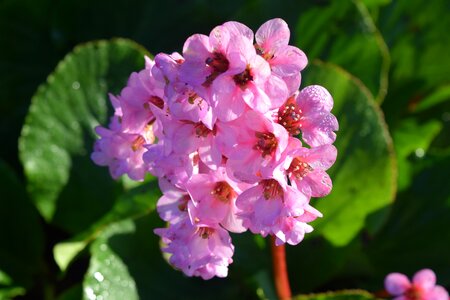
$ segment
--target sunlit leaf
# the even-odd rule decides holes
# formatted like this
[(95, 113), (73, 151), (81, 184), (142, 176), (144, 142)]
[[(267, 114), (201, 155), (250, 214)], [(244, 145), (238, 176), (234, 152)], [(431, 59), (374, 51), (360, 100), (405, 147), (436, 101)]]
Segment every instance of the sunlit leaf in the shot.
[(114, 185), (106, 169), (95, 166), (90, 160), (89, 156), (95, 136), (93, 130), (95, 126), (106, 122), (110, 105), (107, 96), (107, 92), (118, 93), (132, 71), (142, 69), (145, 50), (136, 44), (127, 40), (120, 39), (111, 41), (104, 41), (89, 43), (78, 47), (63, 60), (35, 94), (23, 128), (20, 140), (20, 155), (28, 182), (28, 191), (41, 214), (46, 219), (69, 231), (76, 232), (84, 229), (110, 209), (113, 204)]
[(315, 202), (316, 207), (323, 213), (323, 217), (314, 223), (317, 233), (324, 235), (334, 246), (342, 246), (350, 242), (364, 226), (372, 233), (377, 231), (387, 216), (387, 212), (383, 210), (393, 199), (396, 189), (396, 166), (391, 139), (380, 110), (375, 103), (372, 96), (361, 83), (346, 72), (331, 64), (316, 63), (309, 68), (305, 77), (305, 85), (314, 83), (322, 85), (328, 89), (333, 97), (335, 104), (333, 112), (338, 118), (340, 126), (337, 139), (335, 144), (338, 150), (338, 158), (330, 173), (333, 183), (333, 189), (330, 195)]

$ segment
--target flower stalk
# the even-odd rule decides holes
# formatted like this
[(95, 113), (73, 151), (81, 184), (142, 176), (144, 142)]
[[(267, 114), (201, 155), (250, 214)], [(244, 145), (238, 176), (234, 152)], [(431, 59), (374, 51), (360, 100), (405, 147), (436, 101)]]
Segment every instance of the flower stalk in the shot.
[(272, 236), (270, 236), (271, 251), (272, 255), (272, 259), (274, 278), (277, 295), (280, 300), (286, 300), (291, 299), (292, 296), (289, 282), (287, 266), (286, 259), (285, 245), (283, 244), (278, 247), (275, 243), (275, 238)]

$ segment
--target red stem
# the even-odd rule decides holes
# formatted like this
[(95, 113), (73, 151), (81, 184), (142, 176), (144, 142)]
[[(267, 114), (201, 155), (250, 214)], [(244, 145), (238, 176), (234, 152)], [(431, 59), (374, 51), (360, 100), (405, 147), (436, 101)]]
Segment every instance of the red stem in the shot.
[(278, 297), (281, 300), (286, 300), (291, 299), (292, 296), (288, 278), (285, 248), (284, 244), (279, 246), (275, 246), (275, 238), (272, 236), (270, 236), (270, 240), (271, 248), (274, 277), (275, 285)]

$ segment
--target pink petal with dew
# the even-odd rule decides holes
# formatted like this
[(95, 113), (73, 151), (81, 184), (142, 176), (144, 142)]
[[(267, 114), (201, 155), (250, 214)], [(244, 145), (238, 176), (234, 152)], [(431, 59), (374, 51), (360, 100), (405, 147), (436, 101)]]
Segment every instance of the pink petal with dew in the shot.
[(273, 73), (281, 77), (285, 77), (292, 76), (297, 74), (305, 68), (309, 61), (303, 51), (296, 47), (292, 46), (287, 46), (284, 48), (278, 50), (280, 51), (275, 52), (274, 57), (270, 61), (271, 68)]
[(316, 111), (323, 111), (330, 112), (333, 106), (333, 99), (329, 92), (323, 87), (318, 85), (311, 85), (313, 86), (308, 86), (301, 90), (296, 100), (305, 115), (306, 114)]
[(224, 54), (228, 52), (228, 47), (230, 43), (231, 36), (229, 30), (225, 26), (221, 25), (219, 25), (214, 28), (210, 33), (209, 38), (210, 44), (214, 52), (215, 51), (220, 52)]
[(327, 170), (335, 163), (337, 155), (337, 150), (335, 146), (331, 145), (321, 145), (323, 146), (314, 147), (309, 149), (309, 154), (307, 157), (307, 162), (315, 169), (319, 168), (323, 170)]
[(330, 144), (334, 143), (337, 134), (333, 132), (338, 130), (338, 124), (337, 120), (335, 116), (329, 113), (323, 112), (317, 112), (304, 117), (306, 118), (302, 123), (302, 137), (305, 142), (312, 147), (316, 147), (321, 145)]
[(411, 287), (411, 283), (407, 276), (403, 274), (399, 273), (391, 273), (386, 276), (384, 283), (387, 291), (387, 292), (394, 296), (398, 296), (403, 294), (404, 293)]
[(288, 45), (290, 36), (290, 32), (287, 23), (283, 20), (279, 18), (271, 19), (260, 26), (255, 35), (256, 43), (262, 48), (266, 51), (274, 50), (278, 48), (283, 47)]
[(311, 193), (310, 195), (313, 197), (323, 197), (327, 195), (331, 192), (332, 186), (332, 181), (328, 174), (324, 171), (320, 169), (315, 169), (305, 177), (301, 182), (305, 182), (309, 185)]
[(235, 37), (243, 37), (247, 38), (252, 44), (254, 37), (253, 32), (250, 28), (243, 24), (235, 21), (230, 21), (223, 24), (223, 26), (227, 28), (230, 34)]

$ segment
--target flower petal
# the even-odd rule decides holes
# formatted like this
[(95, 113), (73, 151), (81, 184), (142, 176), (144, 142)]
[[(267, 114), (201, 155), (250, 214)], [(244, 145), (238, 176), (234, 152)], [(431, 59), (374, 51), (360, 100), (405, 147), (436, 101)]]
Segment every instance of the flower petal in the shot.
[(407, 289), (411, 287), (411, 283), (406, 275), (399, 273), (390, 273), (386, 278), (384, 284), (385, 284), (385, 288), (391, 295), (398, 296), (404, 293)]

